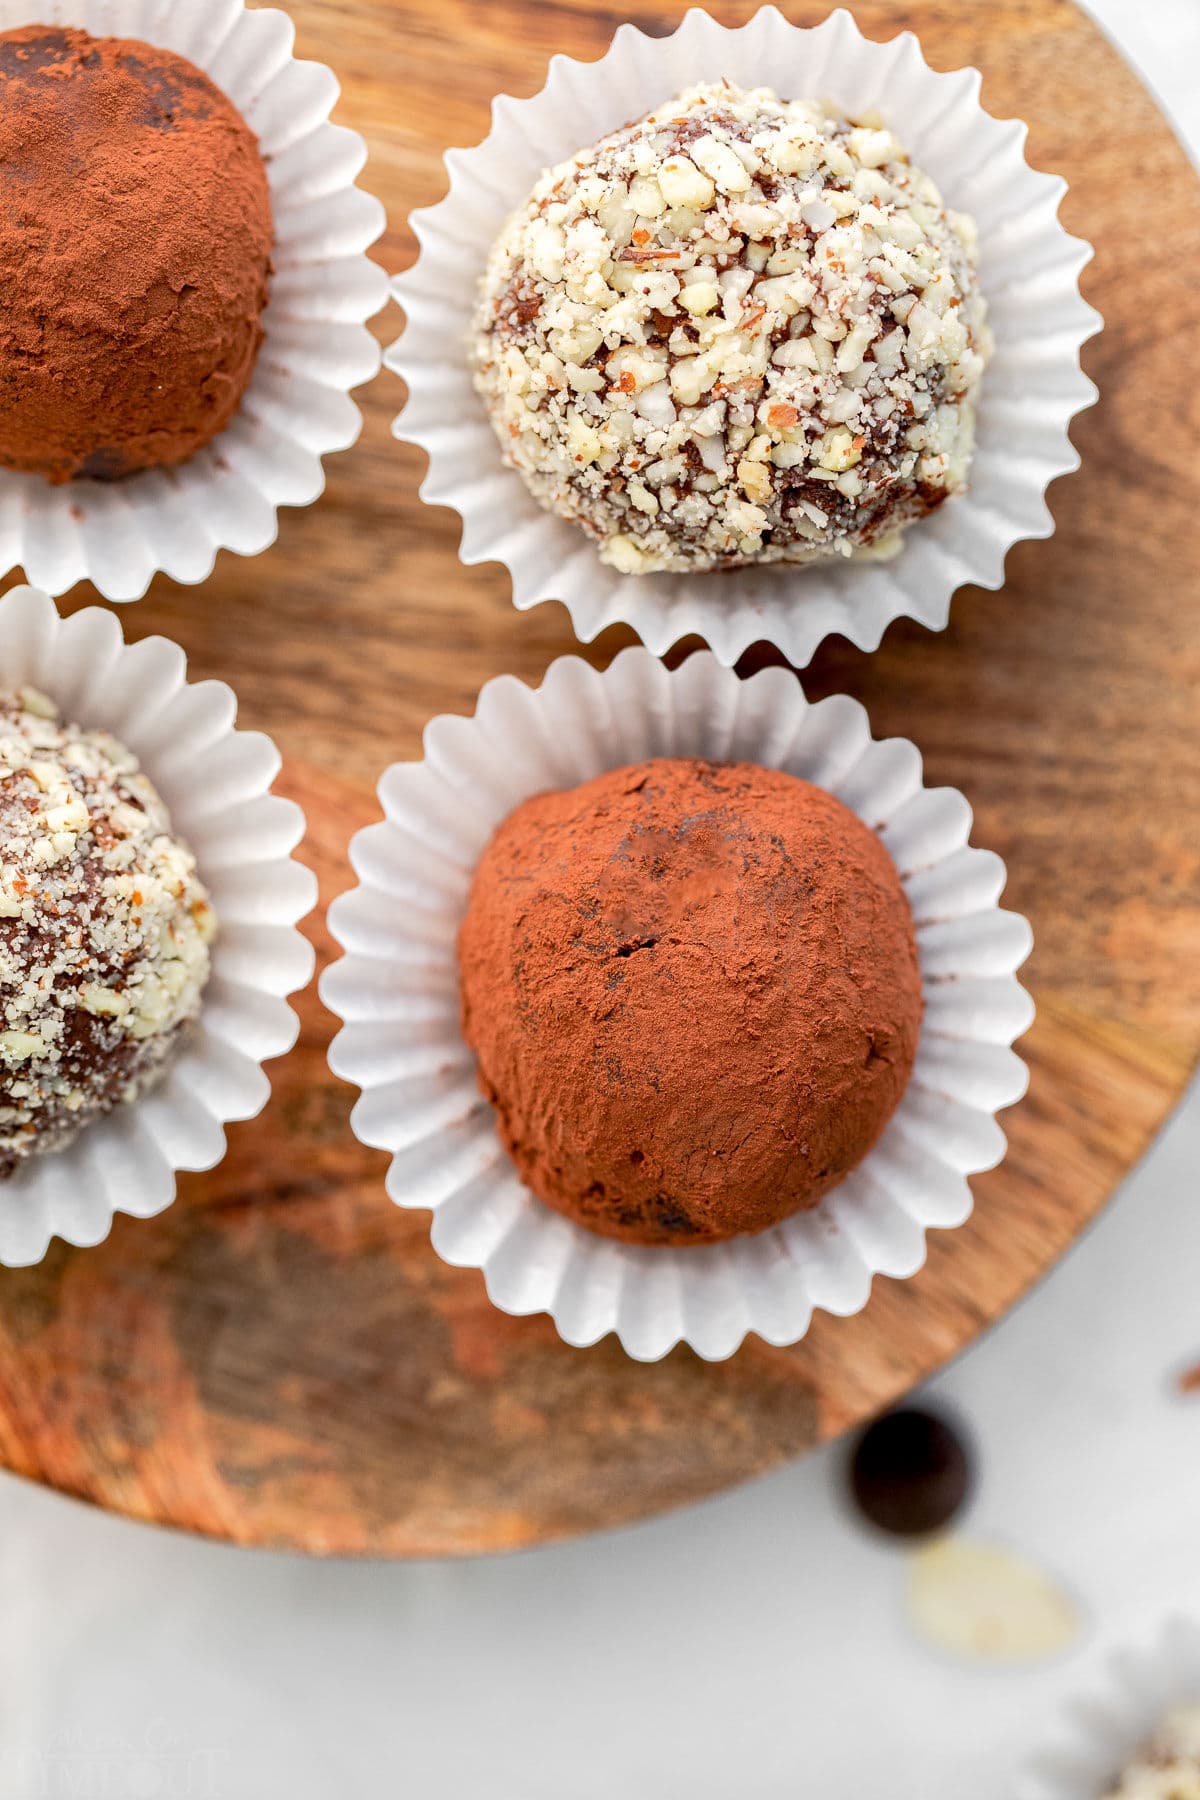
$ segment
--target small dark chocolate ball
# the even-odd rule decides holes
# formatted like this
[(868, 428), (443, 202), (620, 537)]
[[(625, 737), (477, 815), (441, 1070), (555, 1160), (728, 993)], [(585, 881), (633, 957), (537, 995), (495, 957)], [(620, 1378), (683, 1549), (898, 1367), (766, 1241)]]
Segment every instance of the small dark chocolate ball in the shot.
[(905, 1537), (924, 1536), (944, 1528), (963, 1506), (972, 1485), (971, 1461), (961, 1436), (946, 1419), (921, 1408), (901, 1408), (876, 1421), (862, 1433), (853, 1451), (850, 1468), (850, 1485), (861, 1512), (877, 1527), (890, 1534)]

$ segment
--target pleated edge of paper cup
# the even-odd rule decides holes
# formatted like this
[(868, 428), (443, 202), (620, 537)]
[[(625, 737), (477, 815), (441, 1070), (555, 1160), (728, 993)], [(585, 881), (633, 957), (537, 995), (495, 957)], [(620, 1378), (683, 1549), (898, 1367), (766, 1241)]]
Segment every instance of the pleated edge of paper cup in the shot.
[(1031, 1756), (1026, 1759), (1018, 1775), (1015, 1800), (1102, 1800), (1173, 1708), (1184, 1704), (1200, 1706), (1200, 1619), (1177, 1609), (1167, 1614), (1156, 1627), (1130, 1639), (1107, 1633), (1105, 1641), (1092, 1655), (1076, 1689), (1059, 1708)]
[[(408, 400), (393, 424), (393, 436), (424, 451), (428, 465), (420, 490), (423, 501), (457, 512), (460, 522), (460, 559), (466, 567), (495, 560), (509, 570), (514, 607), (523, 611), (557, 598), (568, 608), (576, 635), (585, 644), (615, 623), (629, 624), (650, 650), (661, 656), (686, 637), (698, 634), (723, 664), (731, 667), (753, 642), (771, 641), (799, 668), (806, 667), (827, 635), (840, 634), (866, 652), (876, 651), (890, 623), (909, 617), (936, 631), (947, 627), (953, 595), (966, 584), (994, 591), (1004, 586), (1006, 556), (1021, 541), (1049, 538), (1056, 527), (1045, 497), (1051, 483), (1081, 466), (1069, 429), (1079, 414), (1097, 402), (1099, 390), (1082, 369), (1082, 349), (1103, 327), (1103, 317), (1080, 293), (1079, 278), (1095, 254), (1090, 243), (1067, 232), (1059, 216), (1068, 183), (1027, 162), (1025, 122), (988, 113), (979, 101), (980, 71), (970, 67), (938, 72), (927, 63), (916, 35), (907, 29), (882, 42), (864, 37), (851, 13), (840, 7), (815, 27), (794, 26), (769, 4), (739, 28), (720, 27), (702, 8), (691, 7), (673, 33), (654, 39), (629, 23), (619, 28), (607, 50), (591, 62), (558, 53), (551, 58), (546, 83), (527, 100), (501, 94), (492, 101), (490, 133), (474, 147), (447, 151), (448, 189), (442, 200), (410, 215), (419, 250), (411, 266), (392, 281), (392, 293), (406, 314), (405, 329), (384, 354), (384, 365), (408, 384)], [(427, 373), (455, 349), (467, 371), (469, 324), (463, 319), (462, 345), (413, 324), (409, 305), (429, 284), (443, 296), (457, 288), (441, 283), (429, 245), (445, 227), (456, 223), (473, 190), (477, 170), (487, 169), (494, 136), (530, 109), (549, 109), (564, 69), (597, 78), (635, 42), (641, 54), (662, 54), (682, 34), (715, 27), (726, 40), (783, 26), (800, 40), (818, 33), (852, 33), (857, 49), (912, 58), (929, 85), (956, 84), (987, 131), (1007, 138), (1029, 187), (1054, 203), (1046, 224), (1070, 283), (1061, 300), (1071, 302), (1075, 317), (1068, 391), (1042, 448), (1036, 486), (1011, 495), (1014, 518), (998, 535), (975, 507), (979, 530), (969, 556), (930, 541), (940, 519), (961, 522), (971, 517), (976, 475), (991, 446), (978, 438), (972, 485), (931, 520), (917, 522), (896, 561), (827, 570), (819, 563), (791, 573), (776, 566), (724, 574), (719, 597), (706, 576), (621, 577), (601, 563), (594, 546), (583, 534), (538, 507), (515, 472), (504, 465), (480, 400), (470, 426), (477, 466), (467, 473), (444, 466), (428, 427), (414, 422)], [(511, 479), (512, 506), (521, 510), (523, 548), (506, 555), (476, 502), (476, 489), (500, 473)], [(848, 597), (826, 591), (792, 601), (793, 583), (844, 579)], [(730, 603), (730, 583), (745, 582), (748, 598)], [(889, 584), (879, 604), (864, 584), (880, 581)], [(981, 392), (981, 418), (987, 417), (988, 371)], [(513, 207), (528, 189), (514, 182)], [(672, 599), (650, 585), (669, 582)], [(542, 572), (567, 568), (571, 579)], [(479, 275), (488, 249), (480, 242)], [(923, 564), (938, 572), (933, 586)], [(765, 601), (750, 586), (762, 582)], [(764, 622), (764, 606), (779, 617)]]
[[(431, 1241), (435, 1254), (452, 1266), (481, 1269), (492, 1304), (515, 1317), (547, 1312), (564, 1342), (583, 1349), (613, 1331), (629, 1356), (638, 1361), (658, 1361), (682, 1342), (707, 1361), (727, 1360), (752, 1332), (776, 1347), (793, 1344), (804, 1338), (816, 1310), (847, 1318), (861, 1312), (869, 1302), (876, 1276), (884, 1274), (895, 1280), (909, 1279), (924, 1266), (930, 1230), (959, 1228), (969, 1216), (974, 1200), (967, 1177), (995, 1168), (1004, 1158), (1008, 1145), (995, 1115), (1022, 1100), (1028, 1088), (1029, 1067), (1012, 1047), (1031, 1027), (1035, 1014), (1032, 998), (1015, 974), (1029, 956), (1034, 941), (1027, 921), (999, 904), (1008, 875), (1002, 860), (992, 852), (986, 852), (1001, 872), (996, 898), (977, 911), (1002, 917), (1020, 929), (1020, 943), (1003, 966), (991, 970), (1009, 992), (1009, 1009), (1002, 1029), (978, 1040), (1008, 1049), (1022, 1076), (1009, 1096), (993, 1105), (971, 1109), (989, 1121), (995, 1132), (993, 1153), (957, 1165), (966, 1190), (966, 1207), (949, 1222), (909, 1220), (920, 1233), (919, 1254), (906, 1251), (903, 1267), (866, 1267), (866, 1284), (849, 1304), (833, 1304), (819, 1298), (811, 1302), (802, 1329), (778, 1333), (748, 1317), (719, 1342), (692, 1327), (676, 1329), (648, 1344), (633, 1337), (621, 1318), (621, 1292), (617, 1293), (609, 1316), (581, 1334), (565, 1329), (552, 1303), (512, 1305), (496, 1293), (485, 1261), (449, 1254), (446, 1246), (435, 1243), (437, 1208), (431, 1212)], [(919, 753), (906, 738), (876, 739), (870, 735), (868, 714), (859, 702), (841, 694), (810, 703), (792, 673), (777, 668), (764, 670), (742, 682), (707, 651), (699, 651), (672, 672), (641, 645), (624, 649), (604, 672), (595, 670), (579, 656), (558, 657), (539, 683), (526, 683), (511, 675), (497, 676), (483, 686), (471, 714), (445, 714), (430, 721), (425, 731), (422, 757), (390, 765), (380, 777), (379, 790), (385, 816), (354, 835), (349, 849), (352, 866), (361, 840), (387, 826), (388, 814), (383, 791), (391, 776), (420, 766), (427, 760), (430, 738), (448, 724), (462, 730), (477, 726), (489, 695), (504, 690), (511, 695), (522, 690), (521, 704), (538, 709), (548, 686), (576, 679), (591, 683), (592, 693), (642, 671), (648, 680), (668, 684), (679, 681), (689, 668), (700, 668), (707, 679), (725, 684), (727, 694), (761, 696), (774, 682), (789, 681), (798, 700), (797, 722), (818, 708), (837, 705), (866, 726), (866, 738), (852, 767), (857, 767), (870, 746), (892, 745), (914, 753), (919, 774), (913, 792), (949, 796), (963, 804), (966, 823), (962, 848), (980, 849), (970, 844), (971, 812), (958, 790), (926, 787)], [(328, 1051), (332, 1073), (361, 1090), (350, 1124), (360, 1141), (391, 1152), (389, 1144), (359, 1128), (360, 1109), (372, 1090), (343, 1067), (341, 1048), (348, 1029), (358, 1022), (341, 1011), (339, 988), (346, 971), (353, 969), (357, 954), (347, 947), (344, 923), (348, 902), (366, 886), (361, 880), (333, 900), (326, 922), (342, 953), (324, 972), (319, 986), (323, 1003), (341, 1022)], [(740, 1254), (751, 1256), (776, 1234), (793, 1226), (801, 1230), (826, 1220), (841, 1190), (834, 1188), (811, 1213), (794, 1215), (772, 1231), (687, 1250), (642, 1252), (661, 1267), (670, 1259), (686, 1272), (689, 1265), (699, 1272), (701, 1259), (714, 1253), (733, 1259)], [(595, 1235), (546, 1208), (518, 1182), (515, 1170), (501, 1150), (494, 1184), (516, 1184), (530, 1206), (543, 1216), (544, 1227), (560, 1234), (565, 1228), (573, 1234), (576, 1254), (595, 1260), (621, 1261), (621, 1253), (635, 1249)], [(846, 1180), (854, 1181), (882, 1151), (897, 1120), (903, 1120), (918, 1083), (913, 1080), (881, 1140)], [(699, 748), (652, 751), (652, 754), (700, 755)], [(622, 754), (612, 761), (594, 764), (589, 773), (630, 760)], [(571, 784), (554, 781), (526, 789), (528, 794)], [(419, 1201), (407, 1202), (390, 1193), (389, 1197), (398, 1205), (430, 1210)], [(955, 1169), (955, 1156), (945, 1157), (945, 1145), (938, 1160)], [(507, 812), (488, 813), (492, 830)], [(500, 1249), (502, 1238), (489, 1250), (489, 1260)], [(781, 1251), (781, 1258), (796, 1263), (795, 1255)], [(519, 1227), (519, 1220), (512, 1220), (504, 1235)], [(922, 986), (928, 997), (928, 978), (923, 973)]]
[[(131, 658), (170, 656), (172, 667), (159, 675), (165, 697), (200, 689), (228, 714), (226, 723), (204, 748), (194, 774), (202, 778), (207, 756), (238, 742), (263, 765), (252, 786), (238, 795), (238, 806), (270, 798), (279, 823), (280, 851), (292, 890), (269, 925), (278, 958), (277, 979), (253, 991), (270, 1004), (275, 1016), (269, 1048), (238, 1049), (238, 1054), (255, 1069), (256, 1079), (247, 1070), (239, 1098), (218, 1107), (205, 1097), (210, 1146), (201, 1154), (172, 1154), (151, 1131), (148, 1140), (159, 1157), (158, 1184), (148, 1201), (146, 1189), (99, 1196), (88, 1182), (89, 1139), (109, 1126), (119, 1129), (141, 1109), (161, 1098), (189, 1053), (186, 1046), (164, 1072), (163, 1079), (127, 1108), (120, 1108), (92, 1122), (64, 1150), (33, 1158), (0, 1188), (0, 1267), (23, 1268), (41, 1263), (56, 1237), (74, 1248), (91, 1248), (107, 1239), (118, 1213), (148, 1219), (167, 1209), (177, 1196), (177, 1174), (215, 1168), (227, 1154), (227, 1125), (256, 1117), (270, 1099), (271, 1083), (263, 1065), (289, 1053), (298, 1038), (300, 1020), (289, 999), (309, 987), (315, 968), (315, 953), (298, 926), (317, 906), (317, 879), (294, 855), (305, 838), (307, 820), (297, 802), (273, 792), (282, 759), (268, 735), (236, 726), (237, 696), (226, 682), (188, 679), (186, 652), (162, 634), (128, 643), (116, 614), (92, 605), (64, 618), (49, 594), (24, 584), (0, 596), (0, 665), (5, 658), (5, 637), (13, 630), (28, 634), (21, 661), (28, 664), (33, 644), (39, 659), (56, 659), (63, 670), (72, 646), (63, 644), (63, 634), (102, 636), (110, 652), (104, 670)], [(55, 1192), (72, 1183), (93, 1204), (85, 1222), (70, 1225), (53, 1212)], [(15, 1227), (10, 1239), (22, 1246), (14, 1253), (2, 1218), (6, 1208), (25, 1206), (43, 1215), (21, 1237)], [(136, 724), (125, 741), (157, 787), (153, 756), (140, 754)], [(211, 982), (220, 978), (220, 914)], [(52, 671), (38, 672), (54, 700)], [(137, 704), (144, 710), (146, 689), (140, 689)], [(255, 1021), (255, 1038), (263, 1037), (262, 1021)], [(118, 735), (111, 720), (98, 727)], [(223, 864), (220, 874), (227, 877), (235, 864)], [(169, 1185), (162, 1182), (162, 1167), (171, 1173)], [(204, 860), (198, 855), (199, 876), (205, 877)], [(89, 729), (87, 716), (72, 720)], [(207, 998), (198, 1017), (203, 1025)]]

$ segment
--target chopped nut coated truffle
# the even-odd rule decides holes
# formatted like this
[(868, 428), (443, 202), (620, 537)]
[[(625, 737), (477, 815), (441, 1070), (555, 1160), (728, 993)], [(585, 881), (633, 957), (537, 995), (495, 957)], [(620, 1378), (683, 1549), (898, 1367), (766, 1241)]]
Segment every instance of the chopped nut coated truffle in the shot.
[(973, 448), (975, 399), (990, 343), (977, 277), (973, 223), (946, 209), (935, 186), (880, 123), (846, 119), (816, 104), (721, 84), (693, 89), (546, 174), (500, 235), (484, 279), (474, 350), (476, 378), (505, 455), (543, 506), (580, 526), (599, 543), (602, 559), (622, 572), (695, 571), (767, 562), (895, 553), (904, 528), (965, 487)]
[(141, 1093), (160, 1076), (200, 1007), (217, 922), (190, 851), (173, 835), (167, 809), (131, 754), (105, 733), (62, 724), (52, 701), (29, 688), (0, 696), (0, 1176), (9, 1176), (33, 1152), (61, 1148), (92, 1118)]

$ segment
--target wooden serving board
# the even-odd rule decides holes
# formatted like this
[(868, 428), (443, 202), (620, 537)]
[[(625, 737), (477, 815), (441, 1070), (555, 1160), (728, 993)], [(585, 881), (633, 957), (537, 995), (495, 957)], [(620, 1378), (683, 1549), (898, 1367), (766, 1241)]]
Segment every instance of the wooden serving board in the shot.
[[(1070, 0), (863, 0), (857, 16), (875, 37), (912, 25), (936, 67), (980, 66), (988, 108), (1029, 120), (1031, 160), (1070, 178), (1065, 223), (1098, 247), (1084, 289), (1109, 322), (1086, 358), (1104, 398), (1075, 428), (1085, 468), (1052, 490), (1057, 537), (1016, 549), (1002, 594), (960, 593), (947, 633), (897, 624), (873, 657), (830, 642), (805, 680), (813, 695), (846, 689), (867, 703), (877, 733), (911, 735), (925, 752), (930, 780), (961, 786), (977, 810), (977, 839), (1008, 859), (1008, 902), (1033, 920), (1038, 946), (1027, 971), (1040, 1014), (1023, 1047), (1034, 1072), (1029, 1100), (1008, 1116), (1011, 1150), (1003, 1168), (978, 1181), (972, 1222), (933, 1239), (927, 1269), (910, 1283), (880, 1282), (868, 1310), (850, 1322), (819, 1316), (804, 1344), (785, 1351), (754, 1342), (717, 1367), (680, 1350), (655, 1367), (630, 1363), (611, 1339), (587, 1352), (566, 1348), (545, 1319), (511, 1320), (489, 1307), (480, 1275), (443, 1266), (428, 1246), (427, 1215), (401, 1213), (384, 1198), (384, 1156), (358, 1147), (347, 1126), (353, 1094), (325, 1069), (333, 1022), (310, 991), (298, 1050), (273, 1068), (275, 1095), (260, 1120), (231, 1129), (228, 1159), (213, 1174), (182, 1178), (177, 1205), (155, 1222), (119, 1220), (107, 1244), (81, 1253), (56, 1244), (38, 1269), (0, 1273), (0, 1462), (114, 1510), (248, 1543), (332, 1552), (422, 1555), (493, 1551), (634, 1520), (770, 1469), (882, 1408), (1000, 1317), (1095, 1215), (1179, 1097), (1200, 1046), (1200, 403), (1188, 360), (1200, 335), (1200, 183), (1148, 93)], [(376, 814), (373, 783), (388, 760), (414, 756), (431, 714), (470, 710), (479, 685), (504, 669), (533, 680), (574, 642), (562, 608), (515, 613), (503, 570), (460, 567), (456, 518), (419, 504), (420, 456), (389, 439), (401, 384), (385, 375), (366, 394), (367, 430), (355, 451), (332, 461), (326, 499), (283, 520), (277, 548), (249, 563), (226, 554), (202, 589), (162, 582), (122, 619), (131, 637), (165, 631), (188, 649), (193, 675), (228, 677), (240, 692), (243, 722), (272, 732), (287, 759), (281, 786), (306, 806), (323, 905), (348, 883), (348, 835)], [(344, 83), (339, 117), (370, 140), (367, 184), (385, 200), (392, 224), (378, 256), (396, 270), (414, 254), (407, 213), (443, 192), (442, 149), (482, 137), (494, 92), (533, 93), (553, 51), (596, 57), (626, 14), (652, 31), (669, 30), (683, 9), (639, 0), (292, 0), (300, 53), (332, 64)], [(582, 654), (606, 664), (629, 635), (613, 630)], [(790, 0), (791, 18), (816, 23), (825, 0)], [(739, 23), (752, 5), (720, 0), (720, 18)], [(332, 951), (319, 914), (310, 927), (323, 959)], [(401, 324), (394, 308), (378, 324), (389, 341)]]

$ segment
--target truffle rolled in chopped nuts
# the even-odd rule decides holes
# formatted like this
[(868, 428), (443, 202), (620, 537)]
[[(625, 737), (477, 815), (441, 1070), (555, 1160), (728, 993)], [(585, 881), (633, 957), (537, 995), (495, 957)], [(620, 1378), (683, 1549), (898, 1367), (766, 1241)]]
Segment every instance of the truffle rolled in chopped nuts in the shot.
[(947, 210), (937, 189), (882, 124), (725, 83), (695, 88), (545, 174), (499, 236), (484, 278), (474, 345), (475, 376), (504, 452), (542, 506), (579, 525), (598, 542), (603, 560), (623, 572), (690, 571), (895, 553), (904, 529), (965, 488), (973, 447), (976, 394), (990, 345), (970, 219)]
[(105, 733), (64, 724), (47, 697), (29, 689), (0, 695), (0, 1177), (10, 1176), (30, 1154), (61, 1148), (91, 1119), (135, 1098), (162, 1075), (200, 1009), (217, 922), (191, 852), (173, 833), (165, 805), (130, 753)]

